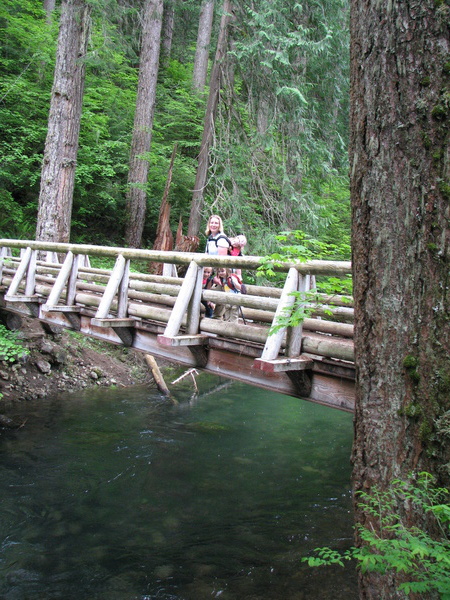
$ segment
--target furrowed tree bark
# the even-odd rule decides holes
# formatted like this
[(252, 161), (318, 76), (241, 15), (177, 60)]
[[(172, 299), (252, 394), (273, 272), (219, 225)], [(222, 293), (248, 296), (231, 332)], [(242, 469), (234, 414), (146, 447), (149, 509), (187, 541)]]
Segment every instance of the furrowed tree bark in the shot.
[(206, 83), (208, 67), (209, 49), (212, 29), (214, 10), (214, 0), (206, 0), (202, 5), (200, 14), (195, 56), (194, 60), (193, 77), (193, 88), (200, 91), (204, 89)]
[(41, 182), (38, 209), (36, 239), (45, 241), (68, 242), (70, 238), (71, 217), (82, 105), (84, 88), (85, 70), (84, 60), (87, 50), (90, 25), (90, 7), (82, 0), (66, 0), (62, 5), (56, 62), (49, 114), (48, 128), (41, 174)]
[(149, 166), (147, 154), (150, 151), (154, 111), (156, 98), (156, 88), (158, 72), (163, 8), (163, 0), (146, 0), (143, 10), (143, 25), (139, 72), (139, 77), (133, 133), (131, 146), (126, 207), (126, 222), (125, 241), (128, 246), (136, 248), (140, 247), (146, 212), (146, 189)]
[(162, 27), (162, 39), (161, 44), (162, 62), (166, 67), (170, 60), (173, 36), (175, 12), (175, 4), (176, 0), (170, 0), (164, 8), (163, 22)]
[(223, 6), (223, 13), (221, 21), (218, 41), (214, 64), (210, 78), (210, 85), (208, 101), (205, 113), (204, 126), (202, 138), (198, 160), (198, 164), (188, 227), (188, 236), (198, 236), (202, 217), (201, 213), (204, 205), (204, 189), (206, 184), (209, 161), (209, 151), (213, 137), (214, 129), (214, 124), (219, 98), (219, 94), (221, 82), (221, 64), (225, 55), (227, 47), (228, 31), (228, 25), (231, 19), (232, 4), (230, 0), (225, 0)]
[[(159, 250), (168, 251), (173, 249), (173, 235), (170, 228), (170, 217), (171, 207), (168, 200), (171, 183), (172, 180), (173, 170), (177, 149), (177, 142), (173, 149), (167, 178), (160, 209), (156, 235), (153, 247), (154, 250)], [(149, 266), (149, 272), (158, 274), (162, 274), (163, 270), (163, 263), (151, 263)]]
[[(353, 483), (355, 492), (369, 492), (375, 485), (385, 491), (392, 479), (425, 470), (435, 475), (439, 484), (450, 485), (450, 449), (448, 427), (450, 416), (450, 343), (449, 246), (450, 242), (449, 127), (449, 30), (448, 5), (428, 0), (392, 3), (352, 0), (351, 35), (351, 140), (350, 153), (355, 319), (355, 355), (357, 370)], [(398, 590), (399, 575), (366, 574), (360, 575), (360, 599), (405, 598)], [(356, 498), (356, 521), (366, 526), (378, 526), (358, 507)], [(414, 513), (404, 515), (410, 523), (428, 528), (422, 515)], [(407, 507), (399, 505), (398, 509), (403, 515)]]
[(47, 17), (47, 22), (50, 23), (51, 21), (51, 17), (52, 13), (55, 8), (55, 4), (56, 0), (44, 0), (43, 3), (43, 7), (46, 13)]

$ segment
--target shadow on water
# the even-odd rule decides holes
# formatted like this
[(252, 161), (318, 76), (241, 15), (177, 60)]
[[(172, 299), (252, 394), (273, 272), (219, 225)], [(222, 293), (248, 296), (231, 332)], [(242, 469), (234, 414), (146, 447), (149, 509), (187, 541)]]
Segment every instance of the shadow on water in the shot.
[(1, 502), (0, 599), (23, 600), (30, 598), (92, 600), (202, 599), (244, 600), (357, 599), (356, 578), (352, 569), (324, 568), (312, 571), (299, 560), (316, 546), (350, 547), (352, 535), (349, 460), (352, 436), (352, 415), (237, 383), (212, 391), (219, 379), (203, 373), (198, 379), (201, 394), (193, 400), (188, 382), (177, 391), (179, 404), (174, 406), (149, 389), (96, 390), (24, 405), (28, 423), (21, 430), (2, 432), (0, 439), (0, 469), (3, 491)]

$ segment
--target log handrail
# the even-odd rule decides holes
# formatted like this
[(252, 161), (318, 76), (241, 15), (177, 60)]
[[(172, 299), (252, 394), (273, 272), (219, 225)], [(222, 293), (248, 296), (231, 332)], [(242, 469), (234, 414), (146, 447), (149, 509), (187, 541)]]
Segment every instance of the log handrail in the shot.
[[(120, 255), (127, 259), (133, 260), (145, 260), (164, 263), (182, 265), (189, 265), (193, 260), (200, 266), (221, 266), (254, 270), (260, 267), (265, 259), (257, 256), (244, 256), (240, 257), (222, 256), (212, 256), (201, 253), (186, 253), (171, 251), (163, 251), (78, 244), (62, 243), (27, 240), (20, 240), (0, 239), (0, 247), (7, 247), (19, 249), (31, 248), (33, 250), (60, 253), (66, 253), (70, 251), (74, 254), (81, 254), (116, 258)], [(314, 275), (345, 275), (351, 273), (351, 263), (347, 261), (334, 261), (313, 260), (304, 262), (296, 262), (292, 261), (274, 264), (273, 269), (278, 272), (288, 272), (290, 268), (295, 268), (299, 273)]]

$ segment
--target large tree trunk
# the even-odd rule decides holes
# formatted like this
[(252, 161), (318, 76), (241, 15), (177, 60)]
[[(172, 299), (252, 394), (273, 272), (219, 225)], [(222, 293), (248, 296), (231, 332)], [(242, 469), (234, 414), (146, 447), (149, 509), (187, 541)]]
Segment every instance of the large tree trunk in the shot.
[(146, 212), (146, 188), (148, 177), (149, 162), (146, 154), (150, 151), (159, 61), (163, 7), (163, 0), (146, 0), (143, 11), (143, 25), (137, 97), (129, 167), (126, 213), (127, 222), (125, 236), (126, 244), (132, 247), (140, 247)]
[(198, 236), (199, 232), (202, 215), (201, 214), (204, 202), (204, 189), (206, 184), (209, 161), (209, 150), (213, 137), (215, 117), (219, 98), (219, 94), (221, 82), (221, 63), (225, 55), (227, 47), (227, 39), (228, 25), (231, 18), (232, 3), (231, 0), (224, 0), (223, 11), (220, 28), (215, 59), (210, 79), (210, 87), (208, 101), (205, 113), (204, 127), (198, 160), (198, 164), (188, 227), (188, 236)]
[(201, 91), (205, 88), (208, 67), (209, 49), (212, 29), (214, 10), (214, 0), (206, 0), (202, 5), (200, 14), (196, 48), (193, 72), (193, 85), (194, 89)]
[[(374, 485), (386, 490), (392, 478), (405, 476), (411, 471), (426, 470), (436, 475), (440, 483), (448, 485), (450, 450), (448, 434), (440, 430), (444, 415), (450, 418), (450, 394), (449, 199), (449, 124), (448, 91), (449, 79), (448, 60), (449, 46), (448, 13), (433, 0), (394, 3), (352, 0), (351, 45), (351, 72), (352, 86), (350, 166), (353, 219), (353, 247), (357, 381), (354, 452), (354, 490), (370, 491)], [(396, 576), (368, 574), (361, 576), (360, 597), (366, 599), (404, 598), (395, 590)], [(356, 520), (364, 525), (371, 524), (371, 517), (356, 506)], [(411, 513), (409, 519), (421, 526), (421, 515)]]
[(46, 241), (69, 242), (70, 232), (74, 184), (85, 75), (85, 66), (84, 59), (87, 49), (90, 24), (90, 7), (82, 0), (66, 0), (62, 6), (56, 61), (43, 163), (42, 168), (36, 234), (36, 239)]

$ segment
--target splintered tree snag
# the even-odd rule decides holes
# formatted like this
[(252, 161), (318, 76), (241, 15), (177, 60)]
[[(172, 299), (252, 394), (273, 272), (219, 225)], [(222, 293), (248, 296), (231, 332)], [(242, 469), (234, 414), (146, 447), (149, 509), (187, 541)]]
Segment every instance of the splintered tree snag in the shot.
[[(183, 235), (183, 226), (181, 218), (180, 219), (179, 224), (176, 235), (176, 240), (175, 251), (179, 252), (190, 253), (196, 252), (199, 246), (200, 241), (197, 236), (193, 236)], [(182, 278), (185, 274), (188, 266), (178, 267), (178, 275)]]
[[(155, 241), (153, 246), (153, 250), (169, 251), (173, 249), (173, 235), (170, 228), (170, 214), (171, 208), (168, 199), (172, 179), (174, 162), (177, 150), (177, 142), (173, 149), (167, 178), (160, 208), (157, 230)], [(163, 271), (163, 267), (162, 263), (151, 263), (149, 269), (150, 273), (161, 275)]]
[(180, 243), (181, 243), (183, 234), (183, 224), (181, 216), (180, 216), (177, 230), (176, 234), (176, 238), (175, 242), (177, 248)]

